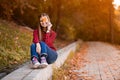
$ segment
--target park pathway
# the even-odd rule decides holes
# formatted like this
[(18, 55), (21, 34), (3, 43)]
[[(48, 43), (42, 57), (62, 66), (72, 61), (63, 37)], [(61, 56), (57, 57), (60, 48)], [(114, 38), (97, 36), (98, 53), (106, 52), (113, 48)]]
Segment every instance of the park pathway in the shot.
[(120, 50), (119, 50), (113, 46), (109, 44), (100, 42), (87, 42), (88, 48), (87, 46), (86, 56), (85, 54), (83, 62), (81, 62), (83, 66), (83, 68), (82, 66), (79, 70), (75, 70), (73, 71), (77, 72), (79, 77), (78, 76), (78, 80), (120, 80)]

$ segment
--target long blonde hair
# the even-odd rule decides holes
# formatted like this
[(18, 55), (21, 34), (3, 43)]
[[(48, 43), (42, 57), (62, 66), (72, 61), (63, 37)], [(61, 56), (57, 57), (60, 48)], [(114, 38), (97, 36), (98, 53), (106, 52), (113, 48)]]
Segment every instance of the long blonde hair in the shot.
[(39, 41), (42, 41), (42, 34), (40, 24), (38, 26), (38, 33)]
[(42, 27), (40, 23), (40, 19), (42, 16), (46, 16), (48, 18), (49, 22), (50, 20), (49, 16), (45, 13), (43, 13), (39, 16), (38, 17), (39, 21), (38, 30), (39, 36), (38, 34), (39, 40), (40, 41), (42, 41), (42, 32), (41, 27)]

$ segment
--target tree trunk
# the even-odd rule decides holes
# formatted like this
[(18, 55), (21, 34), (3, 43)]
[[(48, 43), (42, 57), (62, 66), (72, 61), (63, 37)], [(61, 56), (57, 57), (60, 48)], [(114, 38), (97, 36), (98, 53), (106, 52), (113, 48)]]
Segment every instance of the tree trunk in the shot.
[(56, 23), (56, 27), (55, 31), (58, 32), (59, 28), (60, 19), (61, 13), (61, 1), (58, 1), (57, 4), (57, 18)]
[(109, 21), (110, 33), (110, 39), (111, 43), (114, 43), (114, 34), (113, 23), (112, 25), (113, 21), (112, 22), (113, 18), (112, 15), (113, 17), (113, 11), (112, 0), (110, 0), (109, 5)]

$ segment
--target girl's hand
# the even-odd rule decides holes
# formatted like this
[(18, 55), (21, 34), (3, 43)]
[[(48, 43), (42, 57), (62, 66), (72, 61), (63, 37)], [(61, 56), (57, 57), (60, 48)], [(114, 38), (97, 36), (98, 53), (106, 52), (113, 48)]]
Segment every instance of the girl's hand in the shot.
[(52, 25), (51, 22), (48, 22), (47, 25), (47, 29), (46, 33), (49, 33), (51, 29)]
[(36, 43), (36, 51), (39, 55), (41, 52), (41, 48), (40, 43)]

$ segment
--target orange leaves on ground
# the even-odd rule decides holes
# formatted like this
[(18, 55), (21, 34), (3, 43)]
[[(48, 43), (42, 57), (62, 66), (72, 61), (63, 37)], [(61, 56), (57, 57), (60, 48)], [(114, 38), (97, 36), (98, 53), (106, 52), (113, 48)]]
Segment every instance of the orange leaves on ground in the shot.
[(86, 60), (84, 60), (84, 57), (86, 54), (87, 49), (86, 51), (87, 47), (87, 45), (85, 44), (83, 45), (82, 46), (82, 47), (79, 51), (79, 52), (74, 53), (72, 57), (67, 59), (67, 60), (63, 66), (53, 73), (56, 75), (53, 76), (53, 80), (77, 80), (79, 78), (78, 74), (80, 74), (76, 71), (78, 70), (82, 67), (86, 66), (82, 63)]
[(69, 61), (70, 67), (69, 73), (68, 76), (69, 76), (71, 80), (77, 80), (78, 78), (77, 74), (78, 76), (78, 72), (73, 71), (75, 70), (78, 70), (85, 65), (82, 64), (82, 63), (84, 59), (84, 57), (86, 54), (87, 49), (86, 51), (87, 45), (83, 45), (83, 46), (80, 50), (80, 52), (76, 53), (73, 58)]

